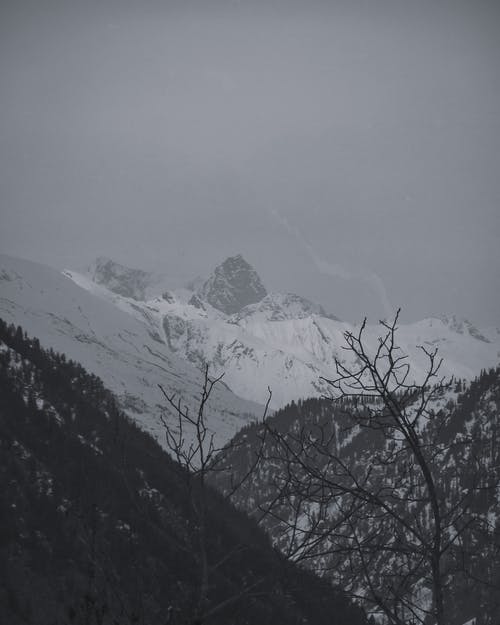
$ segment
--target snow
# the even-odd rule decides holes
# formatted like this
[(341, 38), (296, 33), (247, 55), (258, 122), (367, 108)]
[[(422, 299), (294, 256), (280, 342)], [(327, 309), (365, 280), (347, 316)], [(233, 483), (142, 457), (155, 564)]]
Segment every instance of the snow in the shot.
[[(359, 327), (326, 314), (318, 305), (294, 294), (267, 293), (258, 301), (242, 307), (239, 311), (227, 314), (203, 300), (203, 287), (171, 289), (163, 297), (156, 293), (142, 301), (122, 296), (94, 281), (90, 272), (65, 271), (63, 276), (40, 266), (10, 259), (0, 264), (1, 291), (0, 314), (25, 326), (29, 333), (47, 338), (45, 344), (66, 352), (98, 375), (118, 394), (133, 416), (142, 420), (160, 436), (157, 414), (164, 402), (155, 390), (158, 381), (195, 402), (200, 378), (196, 370), (208, 363), (214, 375), (223, 374), (227, 387), (214, 405), (214, 426), (225, 433), (245, 422), (235, 413), (250, 412), (258, 416), (263, 409), (236, 398), (229, 390), (241, 398), (264, 405), (270, 386), (273, 393), (271, 405), (273, 409), (297, 399), (328, 394), (328, 386), (319, 379), (335, 376), (335, 358), (353, 367), (353, 357), (345, 349), (345, 332), (357, 332)], [(496, 366), (500, 359), (500, 332), (497, 328), (479, 329), (470, 322), (452, 315), (426, 319), (410, 324), (399, 323), (397, 342), (409, 359), (412, 381), (422, 381), (428, 366), (428, 359), (420, 345), (430, 351), (437, 347), (439, 358), (444, 358), (439, 375), (471, 380), (483, 369)], [(374, 353), (382, 329), (379, 324), (368, 324), (365, 329), (366, 346)], [(238, 264), (251, 279), (250, 292), (259, 292), (262, 284), (254, 271), (238, 259)], [(224, 298), (231, 298), (231, 276), (229, 271), (223, 281)], [(244, 286), (237, 282), (235, 298)], [(37, 282), (44, 287), (45, 295), (36, 289)], [(442, 405), (454, 397), (443, 396)], [(214, 280), (202, 283), (213, 287)], [(210, 292), (216, 302), (218, 293)]]
[[(159, 333), (161, 314), (148, 304), (134, 306), (136, 302), (119, 296), (92, 282), (89, 278), (74, 272), (61, 273), (46, 266), (0, 254), (0, 317), (10, 323), (19, 324), (31, 336), (38, 337), (43, 347), (49, 347), (80, 363), (89, 371), (100, 377), (108, 388), (116, 394), (126, 412), (163, 443), (164, 433), (159, 417), (166, 404), (157, 384), (161, 384), (171, 393), (175, 393), (183, 398), (183, 402), (194, 408), (198, 403), (201, 392), (202, 378), (200, 370), (170, 350)], [(236, 396), (226, 387), (219, 385), (214, 391), (207, 414), (209, 428), (216, 433), (216, 442), (223, 443), (251, 419), (262, 412), (260, 407)]]
[[(319, 378), (332, 378), (335, 373), (335, 358), (352, 367), (354, 361), (345, 350), (345, 332), (356, 332), (359, 328), (325, 313), (320, 306), (295, 294), (267, 293), (261, 300), (242, 307), (238, 312), (226, 314), (203, 299), (204, 288), (198, 289), (195, 299), (191, 289), (170, 290), (166, 298), (157, 297), (141, 302), (121, 297), (75, 272), (66, 272), (79, 285), (147, 324), (152, 334), (161, 337), (176, 355), (198, 366), (209, 363), (215, 374), (225, 373), (224, 382), (240, 397), (263, 403), (267, 400), (268, 385), (273, 391), (271, 407), (277, 408), (293, 400), (328, 393), (328, 387)], [(408, 355), (412, 370), (411, 379), (417, 382), (422, 381), (428, 369), (428, 358), (420, 346), (430, 351), (437, 347), (443, 362), (439, 374), (448, 378), (472, 379), (484, 368), (496, 366), (500, 359), (500, 331), (496, 329), (478, 329), (469, 321), (450, 315), (439, 318), (428, 318), (412, 324), (399, 324), (397, 339), (403, 353)], [(365, 333), (366, 346), (373, 352), (377, 349), (381, 326), (376, 324), (366, 326)], [(262, 282), (240, 259), (239, 263), (251, 279), (250, 290), (260, 289)], [(223, 283), (224, 299), (232, 298), (230, 275)], [(208, 279), (203, 288), (213, 287), (215, 281)], [(217, 302), (217, 293), (211, 292), (212, 299)], [(242, 285), (238, 284), (236, 291), (240, 292)]]
[[(164, 327), (169, 327), (174, 319), (183, 319), (183, 323), (177, 326), (177, 332), (169, 337), (171, 348), (188, 360), (211, 362), (217, 372), (226, 372), (226, 382), (240, 396), (261, 401), (266, 395), (268, 384), (273, 390), (273, 407), (277, 407), (292, 400), (325, 393), (326, 387), (319, 382), (320, 377), (330, 378), (334, 375), (336, 358), (351, 365), (355, 363), (343, 349), (346, 331), (355, 331), (355, 327), (347, 323), (315, 315), (307, 317), (270, 321), (262, 317), (262, 311), (258, 310), (254, 319), (250, 314), (237, 322), (233, 317), (222, 319), (185, 310), (174, 314), (164, 309), (165, 315)], [(476, 376), (482, 368), (494, 366), (498, 363), (498, 343), (487, 343), (469, 335), (458, 334), (442, 323), (424, 321), (411, 325), (402, 325), (398, 334), (398, 341), (404, 353), (408, 354), (412, 369), (412, 380), (422, 381), (427, 371), (428, 358), (418, 345), (423, 345), (430, 349), (437, 345), (443, 361), (440, 375), (471, 379)], [(380, 330), (379, 326), (367, 326), (366, 341), (371, 351), (375, 351)]]

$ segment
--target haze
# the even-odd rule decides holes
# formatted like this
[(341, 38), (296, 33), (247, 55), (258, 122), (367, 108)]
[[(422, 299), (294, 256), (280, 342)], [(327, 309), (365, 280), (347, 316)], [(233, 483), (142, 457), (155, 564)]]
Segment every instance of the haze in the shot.
[(242, 253), (257, 269), (269, 289), (291, 290), (320, 302), (333, 313), (348, 320), (385, 315), (402, 305), (407, 320), (443, 313), (456, 313), (484, 325), (499, 324), (500, 212), (500, 9), (497, 1), (452, 1), (232, 2), (88, 1), (84, 2), (3, 0), (0, 11), (0, 195), (1, 251), (60, 267), (78, 268), (102, 253), (130, 266), (166, 272), (178, 281), (205, 274), (228, 255)]

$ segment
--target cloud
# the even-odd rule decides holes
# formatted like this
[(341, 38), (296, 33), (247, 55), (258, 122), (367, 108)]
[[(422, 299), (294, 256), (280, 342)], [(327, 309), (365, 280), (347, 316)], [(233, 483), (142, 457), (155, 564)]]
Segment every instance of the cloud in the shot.
[(354, 271), (345, 267), (338, 263), (332, 263), (319, 256), (312, 246), (296, 226), (292, 225), (286, 217), (278, 212), (275, 208), (270, 208), (269, 212), (273, 220), (280, 224), (299, 244), (306, 252), (309, 257), (320, 274), (348, 281), (353, 280), (362, 281), (368, 284), (377, 296), (383, 308), (385, 314), (388, 319), (394, 316), (394, 308), (391, 303), (388, 294), (384, 281), (377, 273), (360, 268)]

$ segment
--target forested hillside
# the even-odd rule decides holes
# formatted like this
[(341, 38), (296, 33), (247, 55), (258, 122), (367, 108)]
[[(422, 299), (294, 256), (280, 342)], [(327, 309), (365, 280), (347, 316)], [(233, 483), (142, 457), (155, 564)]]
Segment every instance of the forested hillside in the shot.
[(200, 569), (198, 537), (190, 511), (186, 476), (154, 440), (125, 417), (99, 379), (62, 355), (41, 349), (37, 339), (28, 338), (22, 329), (0, 322), (0, 514), (3, 523), (0, 541), (0, 621), (9, 625), (106, 624), (260, 624), (363, 625), (364, 615), (328, 584), (290, 564), (272, 549), (268, 538), (245, 513), (237, 511), (212, 489), (208, 495), (206, 544), (209, 569), (209, 585), (202, 615), (192, 613), (200, 593)]
[[(445, 623), (459, 625), (474, 617), (478, 624), (497, 625), (500, 606), (500, 368), (485, 371), (471, 384), (456, 379), (434, 391), (419, 389), (423, 393), (433, 392), (432, 401), (419, 413), (420, 395), (390, 396), (390, 402), (400, 406), (410, 436), (407, 441), (391, 420), (392, 405), (374, 397), (346, 399), (336, 402), (329, 399), (311, 399), (290, 404), (263, 423), (251, 425), (238, 434), (232, 444), (232, 452), (225, 460), (233, 473), (233, 481), (245, 475), (250, 465), (256, 468), (232, 499), (240, 508), (246, 510), (270, 532), (274, 542), (288, 556), (343, 586), (373, 614), (383, 614), (395, 623), (434, 623), (433, 577), (431, 567), (438, 560), (436, 576), (443, 596)], [(223, 472), (216, 480), (223, 491), (231, 488)], [(431, 483), (423, 478), (422, 465), (432, 477)], [(439, 530), (438, 556), (432, 550)]]

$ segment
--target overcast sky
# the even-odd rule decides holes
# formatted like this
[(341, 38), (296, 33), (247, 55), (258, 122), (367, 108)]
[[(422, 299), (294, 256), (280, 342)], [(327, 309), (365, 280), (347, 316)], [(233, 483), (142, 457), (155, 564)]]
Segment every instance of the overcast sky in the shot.
[(59, 267), (79, 267), (104, 254), (131, 266), (164, 271), (182, 279), (205, 273), (228, 255), (240, 252), (257, 268), (268, 288), (294, 291), (318, 301), (343, 319), (358, 320), (366, 314), (374, 319), (401, 305), (407, 320), (453, 312), (485, 325), (500, 323), (500, 2), (493, 0), (254, 1), (66, 0), (3, 0), (0, 4), (0, 250)]

